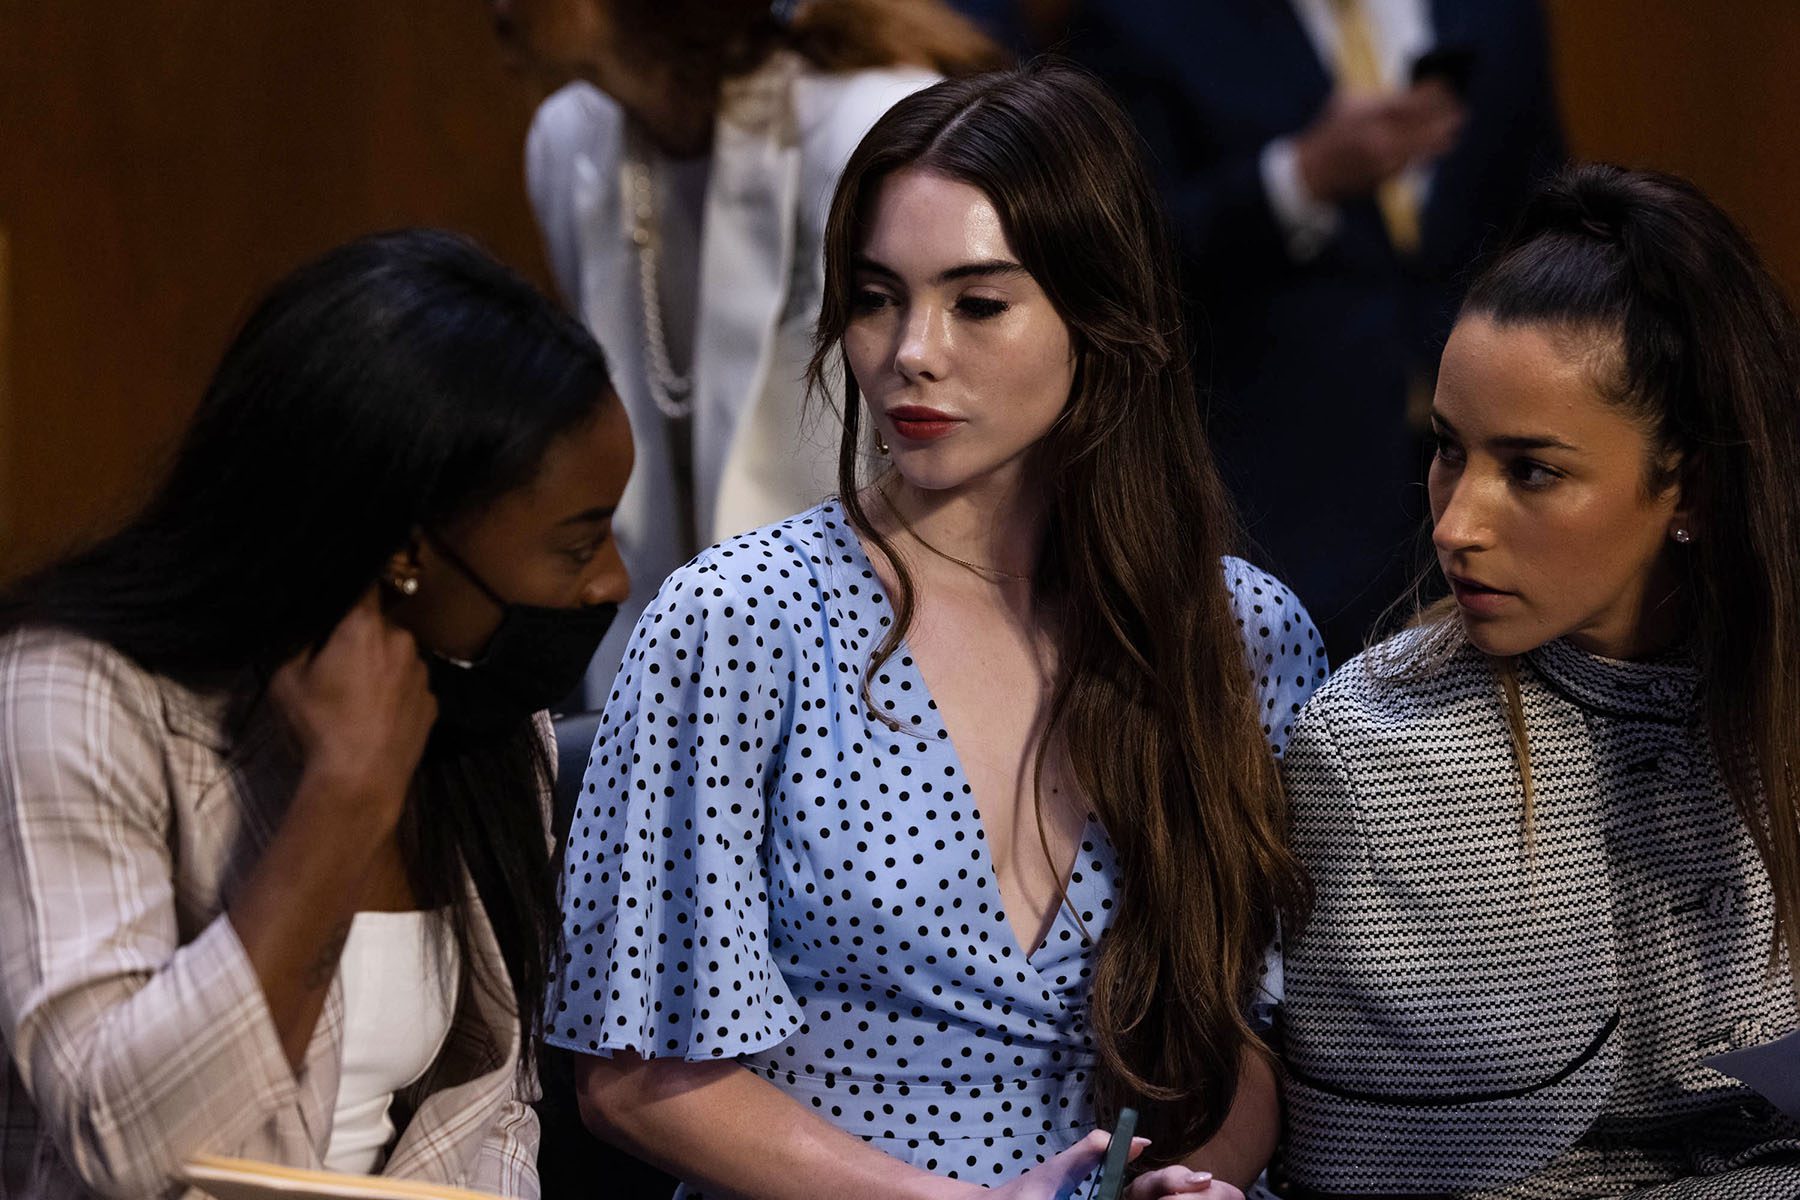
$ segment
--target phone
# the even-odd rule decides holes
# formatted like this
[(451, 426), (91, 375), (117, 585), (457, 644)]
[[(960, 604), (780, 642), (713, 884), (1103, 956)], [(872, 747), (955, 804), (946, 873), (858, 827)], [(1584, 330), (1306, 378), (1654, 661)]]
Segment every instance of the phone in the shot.
[(1450, 45), (1436, 47), (1415, 59), (1410, 72), (1411, 81), (1416, 84), (1431, 79), (1441, 80), (1459, 99), (1467, 100), (1477, 55), (1471, 47)]
[(1101, 1172), (1090, 1200), (1118, 1200), (1123, 1191), (1127, 1163), (1138, 1119), (1138, 1112), (1129, 1106), (1121, 1109), (1106, 1152)]

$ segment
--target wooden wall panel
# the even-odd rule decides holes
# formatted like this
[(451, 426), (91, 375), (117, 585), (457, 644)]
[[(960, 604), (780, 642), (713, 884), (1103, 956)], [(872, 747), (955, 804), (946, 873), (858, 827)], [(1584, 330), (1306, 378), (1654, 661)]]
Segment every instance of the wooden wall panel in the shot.
[(10, 409), (0, 425), (0, 562), (17, 568), (110, 523), (140, 496), (198, 395), (225, 340), (253, 294), (305, 257), (362, 232), (403, 224), (439, 224), (467, 231), (540, 281), (544, 272), (523, 193), (520, 152), (534, 97), (524, 82), (505, 75), (483, 4), (470, 0), (317, 0), (277, 4), (210, 0), (32, 5), (0, 0), (0, 231), (10, 235), (12, 312)]
[[(162, 0), (133, 2), (0, 0), (0, 241), (10, 245), (10, 271), (0, 267), (0, 358), (0, 570), (32, 562), (110, 522), (143, 491), (249, 297), (298, 260), (359, 232), (405, 223), (443, 224), (476, 234), (513, 264), (544, 278), (519, 176), (521, 143), (535, 96), (503, 71), (481, 0), (301, 0)], [(1800, 99), (1800, 4), (1794, 0), (1549, 0), (1561, 93), (1574, 148), (1584, 155), (1670, 168), (1693, 177), (1743, 220), (1793, 289), (1800, 290), (1800, 159), (1793, 144)]]
[(1687, 0), (1548, 0), (1556, 51), (1558, 86), (1573, 149), (1584, 156), (1676, 171), (1694, 180), (1744, 224), (1787, 284), (1790, 294), (1800, 294), (1800, 69), (1800, 4), (1792, 0), (1724, 0), (1700, 4)]
[(12, 355), (11, 347), (10, 290), (11, 276), (10, 243), (8, 232), (4, 225), (0, 225), (0, 537), (10, 525), (12, 504), (11, 465), (3, 451), (12, 442), (9, 425), (11, 416), (10, 387)]

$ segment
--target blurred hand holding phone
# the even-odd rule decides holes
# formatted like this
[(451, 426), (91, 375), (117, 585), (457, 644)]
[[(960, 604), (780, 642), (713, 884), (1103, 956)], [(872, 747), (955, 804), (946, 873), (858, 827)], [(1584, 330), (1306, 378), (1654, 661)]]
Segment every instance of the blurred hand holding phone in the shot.
[(1121, 1109), (1109, 1143), (1100, 1174), (1090, 1192), (1090, 1200), (1119, 1200), (1123, 1193), (1126, 1169), (1138, 1119), (1138, 1112), (1129, 1106)]
[(1459, 101), (1467, 101), (1476, 61), (1476, 52), (1467, 46), (1438, 46), (1414, 59), (1409, 79), (1414, 85), (1432, 81), (1442, 82)]

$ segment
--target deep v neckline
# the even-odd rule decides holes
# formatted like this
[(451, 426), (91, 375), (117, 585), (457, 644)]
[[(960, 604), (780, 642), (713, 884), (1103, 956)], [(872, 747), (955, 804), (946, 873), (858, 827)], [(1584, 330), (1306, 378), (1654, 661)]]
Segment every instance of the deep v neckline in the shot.
[[(1098, 822), (1089, 810), (1067, 863), (1051, 863), (1058, 881), (1056, 906), (1037, 923), (1033, 945), (1027, 950), (1000, 884), (991, 839), (962, 754), (907, 637), (902, 636), (880, 671), (892, 678), (881, 686), (916, 686), (937, 728), (933, 729), (894, 730), (872, 712), (864, 712), (865, 720), (886, 730), (925, 740), (925, 734), (942, 742), (955, 774), (952, 781), (964, 791), (968, 800), (986, 882), (992, 886), (1001, 920), (1007, 931), (1010, 948), (1035, 969), (1037, 960), (1051, 945), (1059, 924), (1069, 919), (1073, 903), (1070, 892), (1085, 846), (1091, 841)], [(852, 564), (866, 573), (873, 593), (890, 615), (896, 611), (886, 587), (857, 531), (850, 525), (838, 501), (833, 501), (824, 506), (831, 522), (840, 532), (852, 556)]]

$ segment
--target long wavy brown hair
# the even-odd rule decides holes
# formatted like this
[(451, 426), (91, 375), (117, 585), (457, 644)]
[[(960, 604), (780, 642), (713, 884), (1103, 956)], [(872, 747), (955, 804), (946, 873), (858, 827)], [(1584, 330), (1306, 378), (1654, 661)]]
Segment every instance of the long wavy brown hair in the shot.
[(841, 342), (851, 315), (852, 261), (865, 242), (871, 205), (883, 181), (900, 168), (925, 169), (981, 189), (998, 212), (1011, 247), (1070, 329), (1078, 363), (1068, 404), (1033, 456), (1049, 509), (1033, 587), (1044, 612), (1054, 614), (1060, 661), (1038, 764), (1056, 743), (1117, 849), (1120, 876), (1113, 920), (1098, 948), (1089, 1011), (1100, 1054), (1093, 1099), (1104, 1122), (1126, 1104), (1141, 1108), (1161, 1162), (1191, 1151), (1215, 1131), (1231, 1107), (1245, 1050), (1264, 1053), (1245, 1016), (1279, 914), (1300, 916), (1309, 900), (1303, 874), (1285, 842), (1285, 809), (1275, 764), (1261, 729), (1247, 656), (1219, 563), (1238, 528), (1202, 431), (1172, 275), (1173, 253), (1134, 131), (1116, 104), (1090, 76), (1062, 64), (1049, 63), (937, 85), (903, 100), (878, 121), (849, 160), (835, 196), (825, 238), (825, 290), (809, 381), (819, 392), (841, 391), (840, 495), (850, 522), (895, 568), (897, 613), (867, 675), (898, 648), (915, 611), (915, 583), (862, 505), (863, 412)]

